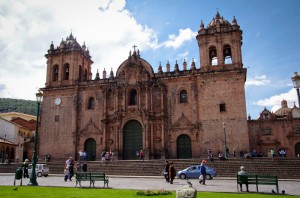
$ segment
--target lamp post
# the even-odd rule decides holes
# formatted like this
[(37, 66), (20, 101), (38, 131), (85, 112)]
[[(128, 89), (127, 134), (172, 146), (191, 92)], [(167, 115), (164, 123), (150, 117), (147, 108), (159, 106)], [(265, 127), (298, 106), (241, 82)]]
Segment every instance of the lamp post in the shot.
[(299, 91), (300, 83), (300, 75), (299, 77), (298, 72), (294, 72), (294, 76), (291, 78), (293, 82), (294, 86), (294, 88), (296, 88), (298, 99), (298, 105), (299, 105), (298, 107), (300, 108), (300, 95)]
[(38, 134), (38, 129), (39, 117), (40, 105), (42, 101), (43, 94), (39, 91), (40, 92), (36, 93), (37, 105), (37, 110), (36, 127), (34, 139), (34, 147), (33, 154), (32, 167), (32, 171), (30, 177), (30, 179), (28, 185), (31, 186), (38, 186), (38, 184), (36, 180), (36, 170), (37, 156), (37, 152)]
[(223, 123), (224, 137), (224, 156), (226, 160), (227, 158), (227, 150), (226, 152), (227, 148), (226, 139), (226, 134), (225, 123)]

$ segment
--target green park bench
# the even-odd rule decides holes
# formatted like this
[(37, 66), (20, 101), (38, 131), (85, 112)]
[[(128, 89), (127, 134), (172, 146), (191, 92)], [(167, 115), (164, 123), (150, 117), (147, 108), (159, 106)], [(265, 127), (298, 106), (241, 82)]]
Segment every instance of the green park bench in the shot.
[(90, 183), (90, 188), (93, 183), (93, 187), (95, 187), (95, 181), (103, 181), (104, 183), (104, 188), (106, 184), (107, 188), (108, 186), (109, 181), (108, 176), (104, 175), (106, 174), (102, 172), (76, 172), (76, 188), (78, 183), (80, 187), (81, 185), (81, 181), (89, 181)]
[(254, 175), (251, 174), (247, 175), (237, 175), (237, 189), (239, 188), (239, 184), (249, 184), (247, 185), (255, 184), (257, 192), (258, 192), (258, 185), (276, 185), (276, 189), (278, 194), (279, 192), (278, 182), (278, 178), (277, 176), (265, 175)]

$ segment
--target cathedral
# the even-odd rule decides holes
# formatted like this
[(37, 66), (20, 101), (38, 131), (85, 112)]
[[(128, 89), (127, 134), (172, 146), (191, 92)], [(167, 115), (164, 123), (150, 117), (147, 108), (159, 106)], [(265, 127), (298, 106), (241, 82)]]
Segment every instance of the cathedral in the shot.
[[(184, 61), (171, 66), (168, 62), (165, 66), (159, 65), (158, 70), (154, 71), (152, 66), (142, 58), (138, 49), (134, 46), (127, 59), (122, 62), (115, 73), (111, 70), (108, 75), (104, 69), (101, 79), (98, 70), (93, 80), (91, 70), (93, 62), (89, 51), (85, 44), (80, 45), (72, 33), (55, 48), (52, 42), (46, 56), (47, 61), (46, 86), (42, 89), (44, 98), (41, 113), (41, 125), (39, 139), (39, 156), (50, 155), (57, 159), (64, 159), (71, 156), (77, 160), (79, 150), (86, 150), (89, 160), (99, 159), (101, 151), (112, 151), (116, 160), (131, 160), (136, 159), (136, 151), (143, 150), (145, 159), (181, 159), (198, 158), (206, 154), (209, 149), (215, 153), (219, 151), (223, 152), (227, 147), (231, 151), (248, 151), (250, 148), (245, 97), (245, 86), (247, 69), (243, 67), (241, 48), (242, 44), (242, 31), (234, 16), (231, 23), (218, 13), (206, 27), (201, 20), (195, 43), (199, 49), (200, 66), (196, 65), (194, 61), (189, 65)], [(182, 71), (178, 68), (182, 64)]]

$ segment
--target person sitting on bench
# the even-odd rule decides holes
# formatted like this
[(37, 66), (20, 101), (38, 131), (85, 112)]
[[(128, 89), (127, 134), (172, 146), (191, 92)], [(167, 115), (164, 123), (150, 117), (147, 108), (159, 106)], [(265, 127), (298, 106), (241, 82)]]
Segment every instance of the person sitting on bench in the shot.
[[(247, 175), (249, 174), (245, 171), (245, 167), (243, 166), (241, 166), (240, 168), (240, 172), (239, 170), (238, 175)], [(249, 192), (248, 187), (248, 185), (247, 181), (245, 181), (246, 189), (247, 192)], [(242, 191), (242, 183), (240, 183), (240, 191)]]

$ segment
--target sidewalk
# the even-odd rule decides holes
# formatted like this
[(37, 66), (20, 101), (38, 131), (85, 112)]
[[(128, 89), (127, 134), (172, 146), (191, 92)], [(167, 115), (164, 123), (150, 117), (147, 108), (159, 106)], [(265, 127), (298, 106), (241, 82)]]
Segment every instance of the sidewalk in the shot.
[[(188, 185), (186, 181), (187, 180), (175, 179), (173, 184), (166, 183), (163, 177), (151, 177), (121, 176), (109, 175), (109, 188), (122, 189), (155, 189), (176, 190), (184, 186)], [(212, 180), (207, 180), (205, 185), (200, 185), (197, 179), (191, 179), (189, 180), (198, 191), (223, 192), (237, 192), (237, 186), (235, 178), (223, 178), (217, 177)], [(40, 186), (49, 186), (72, 187), (76, 187), (76, 179), (73, 177), (73, 181), (69, 181), (65, 182), (62, 175), (57, 175), (52, 174), (47, 177), (37, 177), (37, 181)], [(296, 195), (300, 196), (300, 180), (279, 180), (279, 191), (281, 194), (284, 189), (285, 193), (291, 195)], [(9, 174), (1, 173), (0, 176), (0, 186), (12, 186), (14, 181), (14, 174), (8, 173)], [(276, 191), (276, 186), (262, 185), (258, 187), (260, 193), (272, 193), (272, 190)], [(103, 182), (95, 181), (95, 186), (99, 188), (103, 188)], [(256, 192), (256, 185), (249, 185), (250, 192)], [(83, 181), (82, 184), (83, 187), (89, 187), (89, 181)], [(23, 179), (23, 185), (27, 185), (29, 180), (28, 178)], [(15, 184), (20, 185), (20, 180), (17, 180)]]

